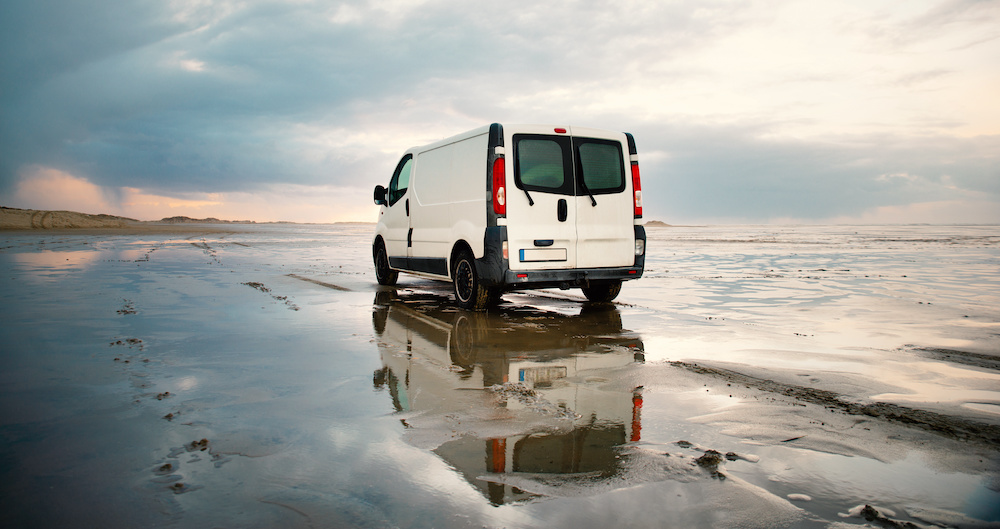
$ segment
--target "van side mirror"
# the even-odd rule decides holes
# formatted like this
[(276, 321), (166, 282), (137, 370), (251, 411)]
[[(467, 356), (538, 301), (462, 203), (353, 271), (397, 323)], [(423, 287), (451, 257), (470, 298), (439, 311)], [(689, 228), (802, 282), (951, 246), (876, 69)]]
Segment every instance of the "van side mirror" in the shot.
[(374, 201), (376, 205), (387, 205), (386, 195), (387, 197), (387, 189), (381, 185), (377, 185), (374, 190)]

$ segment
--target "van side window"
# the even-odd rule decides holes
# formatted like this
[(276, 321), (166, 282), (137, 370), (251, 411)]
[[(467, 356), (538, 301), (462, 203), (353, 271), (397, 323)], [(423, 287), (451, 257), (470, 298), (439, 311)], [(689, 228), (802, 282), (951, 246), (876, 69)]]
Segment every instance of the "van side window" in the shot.
[(623, 192), (625, 183), (624, 168), (621, 146), (619, 142), (587, 139), (577, 142), (578, 164), (578, 174), (582, 175), (583, 186), (594, 194)]
[(567, 139), (557, 138), (534, 137), (526, 135), (515, 135), (515, 182), (518, 188), (573, 195), (573, 180), (569, 152), (569, 143)]
[(390, 206), (396, 203), (406, 192), (408, 188), (412, 164), (412, 155), (407, 155), (402, 159), (397, 167), (391, 180), (388, 191), (388, 203)]

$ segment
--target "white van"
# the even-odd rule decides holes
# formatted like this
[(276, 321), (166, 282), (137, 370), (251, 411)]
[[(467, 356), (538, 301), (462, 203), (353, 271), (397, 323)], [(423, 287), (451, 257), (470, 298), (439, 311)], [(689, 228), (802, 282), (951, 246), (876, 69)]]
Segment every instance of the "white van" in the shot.
[(470, 310), (481, 310), (499, 302), (503, 292), (522, 289), (579, 287), (590, 301), (607, 302), (617, 297), (623, 281), (642, 277), (646, 235), (641, 223), (642, 211), (640, 179), (635, 144), (632, 134), (593, 129), (535, 125), (506, 125), (494, 123), (426, 146), (408, 149), (398, 164), (387, 188), (376, 186), (373, 200), (381, 206), (373, 244), (373, 255), (378, 283), (393, 286), (400, 272), (453, 282), (457, 305)]

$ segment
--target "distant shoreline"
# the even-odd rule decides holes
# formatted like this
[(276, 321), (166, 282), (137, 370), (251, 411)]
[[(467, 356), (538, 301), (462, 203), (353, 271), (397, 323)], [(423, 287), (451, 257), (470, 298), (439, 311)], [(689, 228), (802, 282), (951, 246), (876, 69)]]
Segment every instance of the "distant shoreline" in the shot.
[[(280, 224), (303, 225), (343, 225), (348, 224), (375, 225), (371, 222), (351, 221), (343, 221), (328, 223), (302, 223), (287, 221), (278, 221), (260, 222), (249, 220), (225, 220), (212, 217), (199, 219), (183, 216), (169, 217), (154, 221), (143, 221), (131, 218), (106, 214), (91, 214), (61, 210), (39, 210), (15, 208), (0, 206), (0, 230), (115, 229), (164, 229), (171, 227), (202, 225), (224, 226), (229, 225), (269, 225)], [(671, 225), (660, 221), (653, 220), (645, 223), (646, 227), (672, 227)]]
[(69, 229), (73, 230), (88, 229), (163, 229), (209, 225), (223, 227), (227, 225), (262, 225), (285, 224), (305, 225), (316, 224), (374, 224), (361, 222), (309, 223), (299, 223), (287, 221), (261, 222), (246, 220), (223, 220), (212, 217), (200, 219), (183, 216), (176, 216), (154, 221), (143, 221), (126, 217), (104, 214), (91, 214), (61, 210), (39, 210), (15, 208), (0, 206), (0, 230), (50, 230)]
[[(61, 210), (39, 210), (15, 208), (0, 206), (0, 231), (51, 230), (129, 230), (142, 231), (147, 230), (166, 231), (191, 230), (204, 231), (210, 227), (212, 231), (223, 230), (226, 226), (311, 225), (375, 225), (375, 222), (354, 221), (318, 222), (224, 220), (212, 217), (200, 219), (183, 216), (177, 216), (151, 221), (143, 221), (126, 217), (106, 214), (91, 214)], [(833, 224), (771, 224), (754, 222), (739, 224), (670, 224), (657, 220), (649, 220), (642, 225), (649, 228), (706, 228), (710, 226), (725, 226), (729, 225), (750, 226), (893, 226), (1000, 226), (996, 224), (977, 224), (961, 223), (939, 224), (912, 224), (908, 223), (858, 224), (843, 223)]]

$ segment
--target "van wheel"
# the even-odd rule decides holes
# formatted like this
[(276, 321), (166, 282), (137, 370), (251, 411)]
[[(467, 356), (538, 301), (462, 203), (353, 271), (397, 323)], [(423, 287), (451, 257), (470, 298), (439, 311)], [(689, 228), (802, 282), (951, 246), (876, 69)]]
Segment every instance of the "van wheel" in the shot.
[(584, 287), (582, 290), (587, 299), (593, 302), (605, 303), (610, 302), (616, 298), (620, 292), (622, 285), (622, 281), (609, 281), (611, 282), (592, 283), (590, 287)]
[(452, 274), (456, 301), (459, 307), (469, 310), (482, 310), (487, 307), (491, 291), (482, 286), (475, 270), (474, 258), (470, 252), (462, 250), (454, 261)]
[(380, 285), (392, 286), (396, 284), (398, 277), (398, 272), (390, 268), (384, 244), (379, 241), (374, 248), (374, 262), (377, 281)]

